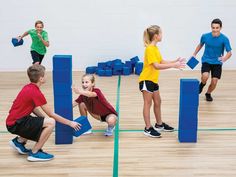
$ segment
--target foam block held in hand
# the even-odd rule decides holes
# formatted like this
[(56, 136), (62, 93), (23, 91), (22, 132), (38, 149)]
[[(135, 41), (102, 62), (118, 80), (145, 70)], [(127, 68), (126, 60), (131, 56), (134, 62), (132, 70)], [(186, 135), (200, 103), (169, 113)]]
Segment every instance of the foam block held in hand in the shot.
[(23, 45), (23, 41), (24, 42), (22, 38), (19, 42), (17, 38), (12, 38), (12, 43), (14, 47), (18, 46)]
[(74, 129), (73, 134), (73, 136), (78, 137), (92, 128), (86, 116), (81, 116), (74, 120), (74, 121), (79, 123), (80, 125), (81, 123), (81, 127), (80, 130), (76, 131)]

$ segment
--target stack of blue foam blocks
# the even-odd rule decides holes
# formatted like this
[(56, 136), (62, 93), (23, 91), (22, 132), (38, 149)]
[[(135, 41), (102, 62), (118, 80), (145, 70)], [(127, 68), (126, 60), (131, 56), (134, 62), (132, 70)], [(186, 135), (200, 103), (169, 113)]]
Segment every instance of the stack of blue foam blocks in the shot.
[[(56, 113), (68, 119), (69, 120), (73, 120), (72, 99), (72, 92), (71, 88), (72, 84), (72, 56), (70, 55), (57, 55), (53, 56), (53, 78), (54, 100), (54, 105), (55, 113)], [(72, 128), (66, 125), (65, 125), (58, 122), (56, 123), (55, 136), (55, 143), (58, 144), (72, 144), (73, 140), (73, 135), (72, 137), (73, 130)]]
[(180, 79), (180, 94), (179, 115), (179, 129), (178, 134), (179, 142), (197, 142), (197, 138), (198, 120), (198, 116), (199, 96), (199, 81), (196, 79)]
[(135, 70), (135, 74), (140, 74), (142, 70), (143, 64), (142, 62), (139, 62), (139, 60), (138, 56), (135, 56), (128, 61), (122, 62), (122, 60), (121, 59), (117, 59), (104, 62), (100, 62), (96, 65), (98, 66), (90, 66), (86, 68), (86, 73), (91, 74), (95, 74), (95, 73), (100, 76), (105, 76), (124, 75), (129, 75), (134, 73), (134, 69)]

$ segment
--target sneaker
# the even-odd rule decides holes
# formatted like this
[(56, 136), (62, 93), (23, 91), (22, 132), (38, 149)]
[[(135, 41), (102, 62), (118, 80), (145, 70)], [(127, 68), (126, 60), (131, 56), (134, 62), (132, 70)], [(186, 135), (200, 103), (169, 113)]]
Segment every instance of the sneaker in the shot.
[(83, 133), (83, 135), (93, 134), (92, 133), (92, 129), (89, 130)]
[(157, 123), (155, 124), (154, 129), (159, 132), (163, 131), (170, 132), (174, 131), (174, 128), (163, 122), (162, 125), (158, 125)]
[(31, 151), (30, 150), (29, 155), (27, 159), (27, 160), (32, 162), (41, 161), (48, 161), (54, 158), (54, 155), (44, 152), (41, 148), (38, 152), (34, 153)]
[(210, 93), (206, 93), (205, 95), (206, 97), (206, 101), (211, 101), (209, 102), (213, 101), (213, 99)]
[(17, 141), (18, 137), (16, 137), (9, 142), (10, 146), (17, 150), (19, 154), (27, 154), (31, 151), (29, 149), (25, 148), (25, 144), (27, 143), (21, 143)]
[(157, 138), (161, 137), (161, 134), (152, 127), (151, 126), (148, 130), (145, 126), (144, 133), (144, 135), (152, 137)]
[(207, 84), (203, 84), (202, 81), (199, 85), (199, 93), (200, 95), (203, 89), (203, 87)]
[(112, 136), (113, 135), (113, 131), (115, 127), (113, 126), (111, 127), (107, 126), (109, 127), (105, 130), (104, 135), (105, 136)]

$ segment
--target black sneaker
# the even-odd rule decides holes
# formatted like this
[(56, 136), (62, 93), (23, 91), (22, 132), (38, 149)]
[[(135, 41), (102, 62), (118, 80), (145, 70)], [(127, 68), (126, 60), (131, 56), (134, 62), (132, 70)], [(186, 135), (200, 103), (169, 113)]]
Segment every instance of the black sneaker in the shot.
[(199, 85), (199, 93), (200, 95), (203, 89), (203, 87), (207, 84), (203, 84), (202, 81)]
[(155, 130), (159, 132), (163, 131), (170, 132), (174, 131), (174, 128), (163, 122), (161, 125), (159, 125), (156, 123), (154, 127)]
[(144, 135), (152, 137), (157, 138), (161, 137), (161, 134), (152, 127), (151, 127), (148, 129), (147, 130), (145, 126), (144, 133)]
[(206, 93), (205, 95), (206, 97), (206, 101), (210, 101), (209, 102), (213, 101), (213, 99), (210, 93)]

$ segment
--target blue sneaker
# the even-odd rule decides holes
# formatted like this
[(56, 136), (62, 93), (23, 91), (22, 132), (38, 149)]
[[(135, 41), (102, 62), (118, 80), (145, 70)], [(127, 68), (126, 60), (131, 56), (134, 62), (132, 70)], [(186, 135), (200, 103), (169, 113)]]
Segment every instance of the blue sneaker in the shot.
[(17, 141), (18, 137), (16, 137), (9, 142), (10, 146), (17, 150), (19, 154), (27, 154), (31, 151), (28, 149), (24, 147), (26, 146), (23, 146), (27, 143), (21, 143)]
[(34, 153), (31, 151), (30, 150), (29, 155), (27, 159), (27, 160), (32, 162), (41, 161), (48, 161), (53, 159), (54, 157), (54, 155), (44, 152), (41, 148), (38, 152)]
[(109, 127), (105, 130), (104, 135), (105, 136), (112, 136), (113, 135), (113, 131), (115, 127), (113, 126), (111, 127), (107, 126)]

